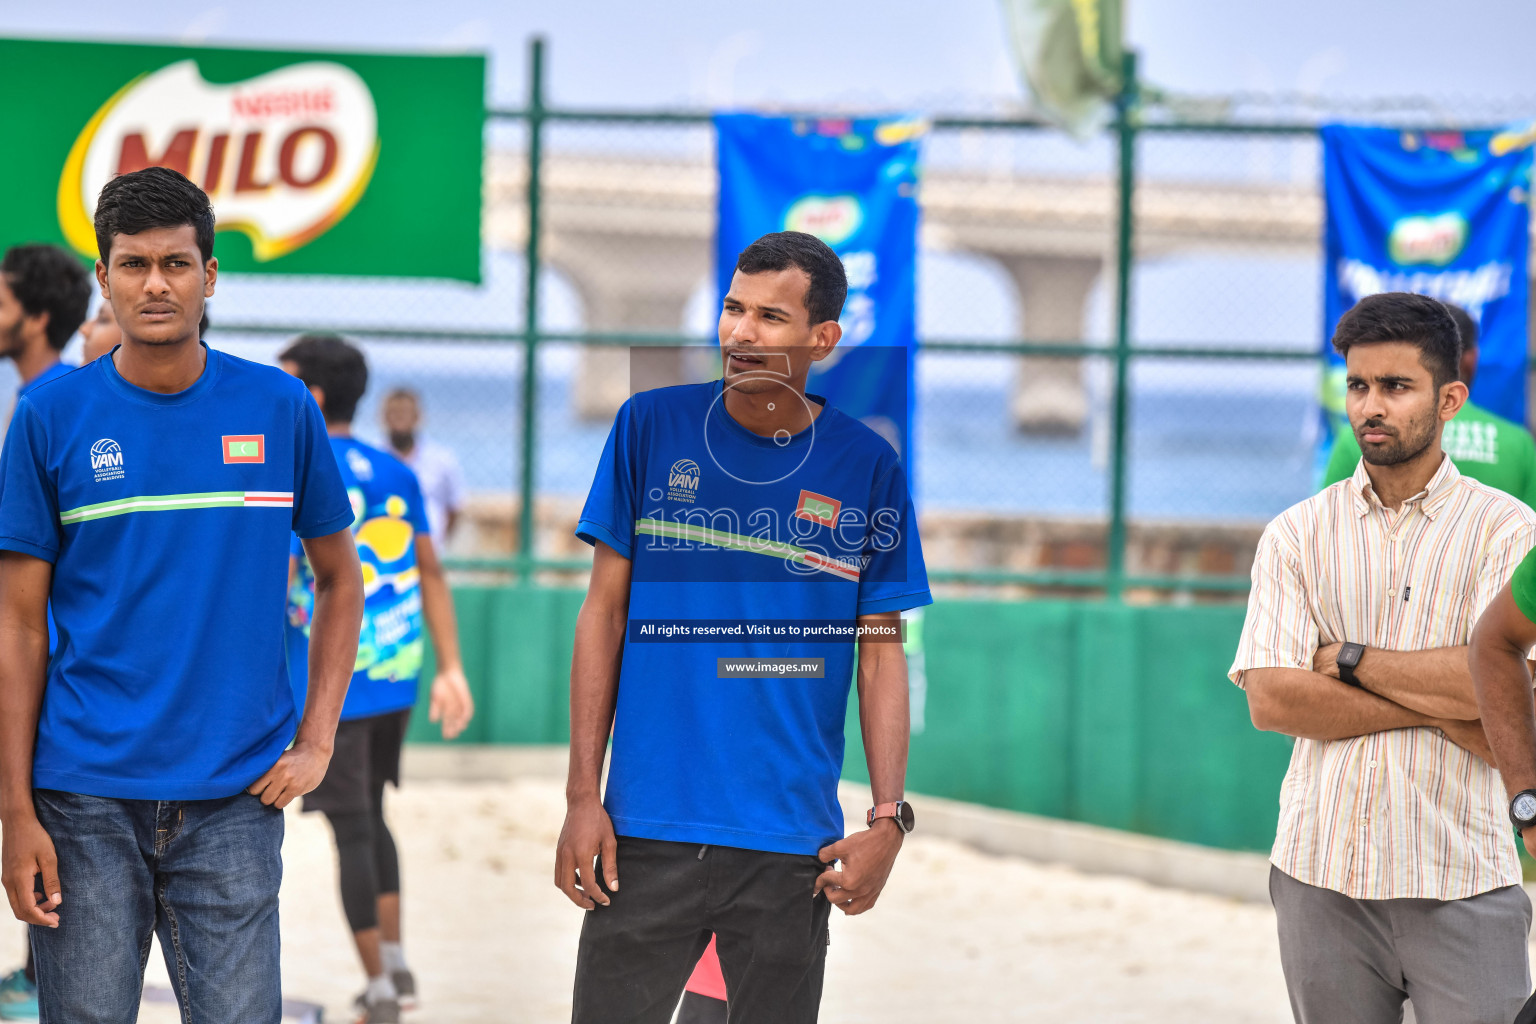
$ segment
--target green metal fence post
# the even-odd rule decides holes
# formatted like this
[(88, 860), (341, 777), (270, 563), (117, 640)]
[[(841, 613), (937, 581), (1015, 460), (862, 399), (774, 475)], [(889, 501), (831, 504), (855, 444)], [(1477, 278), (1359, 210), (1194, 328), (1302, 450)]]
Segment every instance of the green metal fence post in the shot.
[(525, 249), (526, 288), (523, 338), (524, 346), (519, 543), (520, 581), (531, 582), (534, 551), (535, 460), (537, 420), (537, 357), (539, 321), (538, 283), (540, 267), (541, 137), (545, 113), (543, 91), (544, 40), (539, 36), (531, 39), (527, 116), (527, 233)]
[(1134, 196), (1136, 184), (1135, 148), (1137, 139), (1138, 97), (1136, 53), (1127, 51), (1122, 57), (1122, 86), (1117, 101), (1116, 134), (1118, 145), (1118, 234), (1116, 246), (1116, 311), (1114, 348), (1115, 372), (1112, 419), (1112, 454), (1109, 531), (1107, 557), (1107, 595), (1112, 600), (1120, 600), (1125, 585), (1128, 370), (1130, 355), (1130, 288), (1134, 254)]

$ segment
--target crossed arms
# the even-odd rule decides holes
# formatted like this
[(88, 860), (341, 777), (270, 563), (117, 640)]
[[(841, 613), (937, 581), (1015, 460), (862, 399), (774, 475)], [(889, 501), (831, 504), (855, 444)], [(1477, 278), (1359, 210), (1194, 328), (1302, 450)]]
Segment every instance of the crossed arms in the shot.
[(1340, 681), (1336, 661), (1340, 643), (1317, 648), (1311, 670), (1285, 667), (1247, 669), (1241, 676), (1255, 727), (1296, 737), (1320, 740), (1342, 739), (1402, 728), (1431, 727), (1439, 729), (1453, 742), (1494, 765), (1494, 756), (1482, 729), (1466, 645), (1407, 652), (1367, 648), (1354, 672), (1359, 688)]

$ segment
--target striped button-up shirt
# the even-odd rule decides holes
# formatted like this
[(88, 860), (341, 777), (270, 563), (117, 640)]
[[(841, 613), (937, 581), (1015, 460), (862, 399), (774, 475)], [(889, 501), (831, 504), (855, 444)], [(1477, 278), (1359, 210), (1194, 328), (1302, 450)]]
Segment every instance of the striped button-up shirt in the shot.
[[(1477, 619), (1536, 542), (1536, 514), (1516, 499), (1461, 475), (1446, 457), (1425, 490), (1392, 512), (1377, 499), (1362, 462), (1353, 475), (1283, 513), (1267, 527), (1258, 545), (1246, 621), (1230, 677), (1240, 685), (1245, 670), (1275, 667), (1310, 669), (1318, 647), (1345, 640), (1384, 650), (1421, 650), (1466, 645)], [(1521, 874), (1499, 775), (1488, 763), (1450, 742), (1439, 730), (1421, 726), (1326, 742), (1298, 737), (1281, 791), (1278, 830), (1271, 860), (1280, 870), (1303, 882), (1360, 899), (1414, 898), (1457, 899), (1520, 882)]]

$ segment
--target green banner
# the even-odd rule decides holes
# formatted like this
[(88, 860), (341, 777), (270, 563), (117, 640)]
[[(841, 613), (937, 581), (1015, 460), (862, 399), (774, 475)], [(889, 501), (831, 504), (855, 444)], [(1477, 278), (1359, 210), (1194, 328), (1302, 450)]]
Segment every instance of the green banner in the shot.
[(92, 223), (96, 195), (110, 177), (151, 165), (173, 166), (209, 192), (218, 220), (217, 256), (224, 271), (445, 278), (475, 282), (480, 280), (480, 213), (486, 60), (483, 55), (447, 56), (358, 54), (0, 39), (0, 94), (14, 99), (0, 108), (0, 136), (8, 140), (8, 158), (0, 162), (0, 247), (39, 241), (62, 244), (91, 259), (97, 255)]
[[(907, 784), (910, 791), (1229, 849), (1266, 851), (1274, 841), (1280, 788), (1291, 754), (1292, 740), (1253, 728), (1244, 694), (1225, 678), (1244, 621), (1244, 605), (1135, 606), (1085, 601), (940, 600), (925, 611), (921, 626), (926, 684), (922, 701), (914, 704)], [(454, 589), (464, 666), (478, 710), (461, 742), (554, 744), (569, 741), (568, 684), (575, 624), (585, 592), (576, 588), (461, 586)], [(868, 781), (855, 692), (848, 713), (844, 777)], [(429, 721), (430, 686), (423, 682), (408, 738), (414, 742), (440, 742), (440, 727)], [(422, 678), (430, 681), (435, 671), (429, 651)]]

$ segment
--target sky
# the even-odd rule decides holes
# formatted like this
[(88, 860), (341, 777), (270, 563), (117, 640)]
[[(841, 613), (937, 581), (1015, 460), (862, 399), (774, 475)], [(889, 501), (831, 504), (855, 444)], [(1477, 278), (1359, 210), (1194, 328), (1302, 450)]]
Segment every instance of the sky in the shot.
[[(475, 50), (491, 54), (490, 102), (517, 106), (524, 95), (527, 38), (540, 33), (548, 40), (550, 97), (557, 103), (590, 107), (854, 105), (935, 111), (1001, 111), (1025, 99), (1004, 42), (1002, 10), (998, 0), (792, 0), (748, 7), (709, 0), (586, 0), (562, 3), (495, 0), (309, 2), (130, 4), (85, 0), (45, 5), (32, 0), (0, 0), (0, 35), (162, 40), (237, 45), (277, 44), (302, 48)], [(1356, 99), (1420, 94), (1481, 103), (1536, 96), (1528, 45), (1536, 35), (1536, 4), (1525, 0), (1288, 0), (1285, 4), (1223, 0), (1127, 0), (1127, 39), (1141, 52), (1144, 77), (1164, 89), (1199, 94), (1318, 92)]]
[[(751, 7), (712, 0), (545, 0), (369, 0), (265, 0), (261, 3), (0, 0), (0, 37), (84, 38), (311, 49), (483, 52), (489, 55), (488, 104), (518, 108), (525, 100), (528, 38), (547, 38), (547, 98), (557, 106), (613, 109), (776, 107), (996, 114), (1019, 111), (1027, 99), (1007, 49), (1001, 0), (787, 0)], [(1510, 110), (1536, 117), (1536, 77), (1530, 73), (1529, 42), (1536, 37), (1536, 3), (1531, 0), (1286, 0), (1127, 0), (1127, 40), (1140, 52), (1143, 81), (1176, 95), (1321, 93), (1358, 106), (1371, 99), (1426, 95), (1453, 111)], [(1140, 263), (1132, 311), (1134, 337), (1145, 341), (1315, 345), (1321, 321), (1318, 258), (1238, 259), (1200, 254)], [(229, 274), (213, 304), (214, 325), (247, 322), (277, 308), (286, 318), (405, 323), (448, 315), (467, 326), (506, 325), (518, 315), (521, 272), (515, 254), (488, 255), (486, 284), (476, 287), (322, 279), (312, 282)], [(922, 337), (1017, 338), (1022, 311), (1000, 269), (970, 255), (923, 250), (919, 276), (919, 329)], [(1315, 143), (1234, 137), (1211, 149), (1172, 141), (1143, 147), (1147, 173), (1201, 174), (1206, 166), (1282, 180), (1310, 179), (1316, 172)], [(1197, 385), (1289, 402), (1275, 417), (1294, 468), (1280, 494), (1249, 486), (1256, 510), (1274, 512), (1307, 489), (1312, 377), (1268, 367), (1239, 381), (1201, 378)], [(1077, 153), (1077, 144), (1037, 134), (1013, 148), (991, 140), (1006, 161), (1050, 159), (1101, 174), (1112, 155), (1101, 140)], [(557, 331), (581, 326), (579, 298), (550, 271), (544, 325)], [(1089, 510), (1103, 499), (1087, 460), (1102, 461), (1102, 444), (1083, 440), (1069, 453)], [(694, 335), (708, 334), (716, 309), (706, 280), (681, 325)], [(1088, 337), (1107, 337), (1109, 301), (1102, 283), (1089, 305)], [(1136, 393), (1149, 402), (1172, 368), (1138, 363)], [(1011, 368), (972, 361), (955, 370), (1007, 379)], [(545, 465), (590, 465), (591, 451), (578, 458), (545, 460)], [(488, 479), (509, 480), (507, 466), (482, 466)], [(247, 346), (256, 358), (271, 353), (271, 338)], [(1104, 381), (1089, 373), (1100, 412)], [(397, 361), (422, 354), (396, 347), (387, 356)], [(418, 374), (421, 367), (401, 365), (384, 373)], [(10, 388), (0, 365), (0, 396)]]

